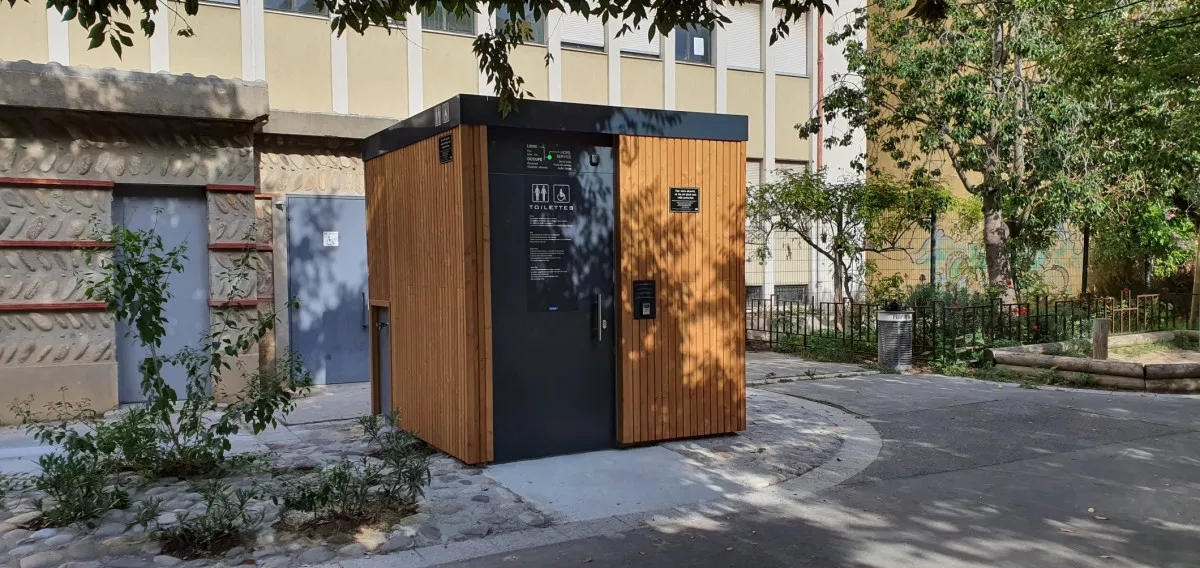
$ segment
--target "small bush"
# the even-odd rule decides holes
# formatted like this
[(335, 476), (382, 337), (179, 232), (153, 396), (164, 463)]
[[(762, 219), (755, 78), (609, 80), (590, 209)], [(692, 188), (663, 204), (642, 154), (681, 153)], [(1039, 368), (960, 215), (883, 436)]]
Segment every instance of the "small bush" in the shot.
[(372, 416), (359, 419), (366, 438), (379, 447), (375, 457), (364, 456), (356, 460), (343, 459), (326, 466), (317, 473), (315, 480), (302, 479), (283, 484), (275, 498), (282, 501), (285, 509), (313, 513), (315, 523), (334, 521), (351, 521), (370, 522), (378, 520), (388, 514), (409, 512), (430, 481), (429, 456), (423, 443), (412, 434), (391, 427), (390, 414), (384, 417)]
[(140, 503), (133, 522), (149, 528), (151, 535), (162, 543), (162, 553), (185, 559), (191, 559), (222, 554), (248, 540), (250, 533), (264, 522), (266, 515), (263, 503), (253, 504), (264, 495), (256, 489), (233, 489), (228, 485), (214, 480), (200, 485), (200, 492), (204, 498), (205, 512), (200, 514), (185, 512), (179, 513), (172, 522), (163, 523), (159, 521), (159, 500)]
[(32, 479), (34, 488), (47, 494), (47, 498), (41, 500), (36, 504), (43, 514), (42, 525), (58, 527), (65, 526), (99, 517), (111, 509), (127, 507), (129, 503), (129, 494), (119, 486), (119, 479), (115, 476), (109, 476), (105, 461), (93, 454), (78, 452), (58, 452), (39, 456), (38, 463), (43, 472)]

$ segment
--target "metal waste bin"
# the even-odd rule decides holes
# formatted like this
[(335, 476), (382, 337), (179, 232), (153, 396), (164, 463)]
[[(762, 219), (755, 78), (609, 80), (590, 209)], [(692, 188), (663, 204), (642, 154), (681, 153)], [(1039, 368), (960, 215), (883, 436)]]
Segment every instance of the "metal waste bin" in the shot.
[(904, 371), (912, 368), (913, 313), (909, 311), (887, 311), (879, 310), (877, 314), (877, 340), (878, 362), (884, 368), (894, 371)]

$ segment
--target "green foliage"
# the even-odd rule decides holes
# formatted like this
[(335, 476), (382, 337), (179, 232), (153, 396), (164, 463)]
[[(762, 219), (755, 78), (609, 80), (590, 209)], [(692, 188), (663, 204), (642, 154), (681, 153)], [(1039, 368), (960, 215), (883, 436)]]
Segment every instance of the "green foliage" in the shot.
[(299, 479), (282, 485), (275, 498), (282, 501), (285, 509), (314, 513), (316, 523), (340, 520), (367, 522), (377, 520), (387, 514), (410, 509), (430, 482), (429, 456), (420, 440), (410, 433), (392, 428), (392, 414), (385, 417), (371, 416), (360, 419), (364, 435), (380, 448), (376, 457), (363, 456), (357, 460), (342, 459), (324, 467), (316, 475), (316, 479)]
[[(880, 0), (858, 10), (855, 19), (830, 36), (830, 44), (844, 41), (849, 73), (836, 79), (824, 104), (824, 121), (841, 118), (864, 131), (873, 153), (857, 167), (873, 173), (902, 172), (910, 181), (924, 185), (942, 183), (960, 185), (979, 199), (989, 283), (999, 286), (1013, 279), (1012, 260), (1045, 248), (1081, 191), (1071, 174), (1082, 108), (1063, 92), (1055, 76), (1036, 63), (1054, 56), (1060, 47), (1048, 30), (1050, 17), (1043, 3), (1006, 0), (944, 3), (944, 14), (926, 19), (900, 17), (914, 8), (914, 0)], [(854, 129), (840, 129), (824, 141), (827, 145), (852, 144)], [(805, 129), (811, 134), (819, 133), (822, 121), (815, 119)], [(870, 36), (869, 44), (857, 38)]]
[[(902, 274), (893, 274), (892, 276), (876, 278), (868, 278), (867, 302), (875, 305), (894, 309), (908, 304), (909, 296), (905, 289), (905, 280)], [(869, 265), (868, 273), (872, 272)]]
[[(86, 284), (85, 296), (107, 302), (108, 310), (128, 325), (129, 333), (148, 354), (138, 365), (145, 403), (124, 408), (115, 418), (103, 419), (85, 401), (77, 404), (64, 399), (47, 404), (44, 412), (34, 412), (32, 397), (12, 405), (30, 433), (41, 443), (61, 446), (61, 451), (41, 457), (42, 474), (34, 479), (37, 487), (54, 497), (42, 510), (51, 523), (64, 524), (94, 517), (115, 506), (123, 506), (128, 497), (119, 487), (120, 472), (134, 472), (151, 477), (167, 476), (190, 477), (225, 473), (239, 461), (227, 459), (231, 437), (247, 427), (255, 433), (276, 425), (277, 416), (294, 408), (294, 398), (308, 389), (312, 379), (294, 352), (285, 352), (270, 370), (250, 373), (248, 386), (227, 405), (218, 404), (222, 373), (234, 370), (230, 362), (248, 351), (274, 327), (274, 316), (248, 319), (227, 305), (215, 311), (215, 323), (201, 344), (170, 355), (159, 352), (169, 316), (164, 309), (171, 296), (167, 282), (172, 274), (182, 270), (186, 251), (183, 246), (166, 251), (161, 238), (152, 230), (133, 231), (117, 225), (98, 239), (113, 244), (112, 252), (89, 250), (84, 255), (97, 274)], [(163, 377), (162, 370), (170, 364), (184, 368), (187, 377), (185, 393), (178, 393)], [(223, 275), (230, 280), (231, 298), (241, 297), (236, 283), (245, 281), (244, 274)], [(247, 262), (238, 262), (235, 270), (254, 270)]]
[[(617, 36), (632, 32), (636, 26), (646, 29), (650, 38), (670, 33), (677, 27), (693, 26), (710, 29), (729, 23), (730, 19), (722, 13), (722, 7), (743, 4), (744, 0), (721, 0), (717, 2), (685, 0), (666, 5), (648, 0), (525, 0), (488, 0), (481, 3), (464, 0), (315, 0), (317, 10), (331, 15), (330, 28), (340, 36), (348, 29), (361, 34), (372, 28), (391, 33), (396, 22), (405, 22), (410, 13), (430, 13), (439, 6), (459, 17), (493, 13), (504, 7), (512, 18), (493, 31), (484, 31), (473, 44), (480, 68), (495, 86), (501, 112), (516, 110), (519, 99), (527, 95), (523, 79), (514, 73), (508, 56), (515, 47), (533, 38), (526, 17), (545, 21), (552, 10), (576, 14), (586, 18), (622, 23)], [(201, 5), (199, 0), (185, 0), (167, 3), (159, 0), (47, 0), (47, 8), (55, 8), (66, 22), (73, 20), (88, 31), (90, 50), (106, 43), (120, 56), (123, 47), (132, 46), (135, 32), (126, 22), (136, 12), (141, 32), (148, 38), (156, 32), (152, 14), (163, 9), (173, 12), (173, 25), (178, 35), (189, 37), (195, 34), (186, 17), (196, 15)], [(830, 5), (824, 0), (779, 0), (773, 4), (781, 13), (777, 24), (771, 31), (770, 42), (790, 34), (792, 25), (803, 27), (810, 12), (830, 12)], [(10, 7), (19, 0), (7, 0)]]
[(874, 344), (860, 341), (854, 342), (844, 341), (838, 337), (815, 335), (811, 335), (806, 338), (802, 335), (786, 334), (779, 337), (776, 348), (780, 352), (796, 354), (805, 359), (816, 361), (843, 363), (861, 363), (874, 358), (876, 354)]
[(1047, 64), (1075, 97), (1089, 106), (1089, 112), (1079, 144), (1088, 154), (1087, 168), (1080, 172), (1103, 199), (1081, 201), (1076, 213), (1081, 223), (1091, 224), (1095, 238), (1095, 261), (1105, 264), (1151, 259), (1148, 272), (1161, 277), (1172, 274), (1194, 258), (1197, 226), (1200, 222), (1200, 94), (1195, 77), (1200, 76), (1200, 3), (1180, 1), (1153, 2), (1146, 0), (1077, 0), (1051, 4), (1055, 19), (1055, 29), (1063, 47)]
[(61, 527), (95, 518), (114, 508), (125, 508), (129, 502), (128, 494), (120, 485), (119, 477), (105, 475), (111, 472), (103, 459), (94, 454), (79, 452), (57, 452), (39, 456), (38, 463), (41, 473), (33, 478), (34, 488), (47, 494), (47, 498), (40, 500), (37, 504), (43, 515), (42, 519), (47, 526)]
[(904, 252), (910, 232), (918, 228), (929, 229), (932, 214), (946, 210), (951, 200), (949, 192), (943, 188), (918, 182), (900, 183), (886, 175), (871, 176), (867, 181), (828, 181), (826, 172), (790, 171), (782, 170), (776, 173), (779, 180), (748, 188), (746, 212), (749, 228), (762, 234), (754, 236), (753, 241), (762, 243), (756, 252), (762, 259), (771, 253), (768, 237), (774, 232), (794, 232), (815, 251), (833, 263), (835, 292), (838, 301), (851, 296), (850, 280), (864, 274), (866, 253), (882, 254)]
[(179, 512), (174, 523), (161, 523), (157, 521), (160, 503), (156, 500), (139, 503), (135, 515), (134, 523), (151, 528), (151, 535), (162, 543), (163, 553), (185, 559), (205, 557), (221, 554), (247, 540), (249, 533), (262, 524), (265, 519), (264, 503), (254, 503), (264, 497), (258, 489), (235, 489), (214, 479), (198, 486), (206, 508), (203, 513)]

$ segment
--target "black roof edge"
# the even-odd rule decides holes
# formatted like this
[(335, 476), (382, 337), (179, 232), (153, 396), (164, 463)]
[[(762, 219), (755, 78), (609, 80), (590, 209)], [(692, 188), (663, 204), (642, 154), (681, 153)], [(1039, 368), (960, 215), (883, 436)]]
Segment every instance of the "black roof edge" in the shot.
[(363, 142), (363, 160), (370, 160), (449, 130), (461, 124), (495, 126), (556, 131), (727, 141), (748, 141), (748, 117), (739, 115), (647, 109), (525, 99), (519, 103), (518, 108), (505, 117), (500, 114), (498, 97), (460, 94), (368, 137)]

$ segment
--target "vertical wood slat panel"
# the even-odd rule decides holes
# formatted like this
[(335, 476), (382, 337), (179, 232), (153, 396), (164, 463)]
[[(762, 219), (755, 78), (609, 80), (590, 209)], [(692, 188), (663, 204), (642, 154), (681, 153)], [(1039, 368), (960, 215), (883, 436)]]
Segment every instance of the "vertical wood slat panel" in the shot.
[[(744, 269), (745, 143), (621, 136), (618, 141), (619, 233), (619, 258), (621, 290), (619, 368), (621, 373), (620, 442), (625, 444), (736, 431), (745, 428), (744, 307)], [(634, 320), (629, 297), (633, 280), (655, 279), (660, 303), (657, 320)], [(700, 213), (669, 213), (669, 187), (699, 187)]]
[(451, 130), (454, 160), (445, 164), (438, 163), (437, 135), (367, 162), (368, 228), (368, 258), (372, 301), (388, 301), (391, 318), (392, 392), (404, 427), (440, 449), (468, 463), (490, 461), (490, 296), (487, 292), (486, 183), (486, 162), (480, 163), (485, 128), (462, 125)]

